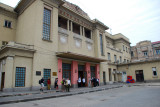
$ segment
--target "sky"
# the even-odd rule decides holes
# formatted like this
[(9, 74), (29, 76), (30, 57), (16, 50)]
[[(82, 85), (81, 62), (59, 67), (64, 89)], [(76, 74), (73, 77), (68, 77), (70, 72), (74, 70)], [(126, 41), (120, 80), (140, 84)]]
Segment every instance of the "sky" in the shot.
[[(72, 3), (77, 5), (90, 16), (91, 19), (97, 19), (104, 23), (104, 24), (110, 28), (108, 32), (114, 35), (114, 34), (121, 33), (125, 36), (130, 40), (132, 46), (136, 45), (138, 42), (146, 40), (150, 40), (151, 42), (160, 41), (160, 0), (66, 0)], [(20, 0), (0, 0), (0, 2), (1, 2), (10, 6), (15, 7), (19, 1)]]

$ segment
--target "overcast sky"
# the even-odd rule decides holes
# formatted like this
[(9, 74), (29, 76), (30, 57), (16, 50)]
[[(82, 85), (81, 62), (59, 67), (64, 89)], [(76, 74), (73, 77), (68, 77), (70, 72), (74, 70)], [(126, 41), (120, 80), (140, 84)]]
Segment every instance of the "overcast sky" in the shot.
[[(112, 29), (107, 32), (109, 32), (113, 34), (121, 33), (130, 39), (131, 45), (131, 46), (136, 45), (137, 42), (145, 40), (151, 40), (151, 42), (158, 41), (160, 41), (160, 0), (66, 0), (72, 3), (77, 5), (89, 15), (91, 19), (95, 19), (95, 18), (99, 20)], [(0, 0), (0, 2), (7, 4), (13, 7), (15, 7), (19, 0)]]

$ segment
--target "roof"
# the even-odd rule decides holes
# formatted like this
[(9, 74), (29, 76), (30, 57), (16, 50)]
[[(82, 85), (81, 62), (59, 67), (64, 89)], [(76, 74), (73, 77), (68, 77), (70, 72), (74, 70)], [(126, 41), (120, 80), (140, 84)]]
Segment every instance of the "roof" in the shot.
[(80, 7), (67, 1), (64, 1), (66, 2), (62, 5), (65, 7), (77, 13), (78, 13), (84, 17), (88, 19), (90, 19), (90, 18), (87, 13), (83, 11)]
[(157, 42), (152, 42), (152, 44), (159, 44), (160, 42), (160, 41), (155, 41)]
[(5, 10), (12, 12), (14, 12), (14, 8), (5, 4), (1, 3), (0, 2), (0, 7), (4, 9)]

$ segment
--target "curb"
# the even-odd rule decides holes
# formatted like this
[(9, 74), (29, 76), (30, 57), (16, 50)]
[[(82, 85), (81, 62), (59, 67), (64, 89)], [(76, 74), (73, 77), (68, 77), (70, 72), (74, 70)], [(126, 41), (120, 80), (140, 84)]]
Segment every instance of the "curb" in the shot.
[(70, 96), (82, 94), (95, 92), (107, 90), (116, 88), (120, 88), (124, 86), (122, 85), (123, 86), (118, 86), (107, 88), (96, 89), (87, 91), (76, 92), (64, 93), (62, 94), (49, 96), (43, 97), (28, 98), (15, 100), (11, 100), (2, 102), (0, 102), (0, 104), (7, 104), (16, 103), (23, 102), (32, 101), (46, 99), (53, 98), (57, 98), (61, 97)]

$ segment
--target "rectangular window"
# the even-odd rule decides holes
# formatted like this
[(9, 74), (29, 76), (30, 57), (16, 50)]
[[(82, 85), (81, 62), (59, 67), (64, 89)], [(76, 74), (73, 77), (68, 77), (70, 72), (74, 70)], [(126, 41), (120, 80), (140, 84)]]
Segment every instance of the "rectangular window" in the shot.
[(134, 57), (134, 54), (132, 50), (131, 53), (131, 57)]
[(43, 39), (48, 40), (50, 40), (50, 36), (51, 22), (51, 10), (44, 8), (43, 19)]
[(104, 55), (103, 48), (103, 43), (102, 34), (100, 34), (100, 43), (101, 55)]
[(11, 28), (11, 21), (5, 20), (4, 25), (4, 27)]
[(26, 68), (24, 67), (16, 67), (16, 72), (15, 83), (15, 87), (24, 87), (25, 85), (25, 76)]
[(160, 55), (160, 49), (156, 49), (156, 54), (159, 55)]
[(123, 44), (123, 51), (125, 51), (125, 48)]
[(6, 41), (2, 41), (2, 44), (3, 46), (8, 44), (8, 42)]
[(62, 64), (62, 77), (66, 79), (69, 78), (71, 81), (71, 64), (63, 63)]
[(85, 37), (91, 39), (91, 30), (85, 28)]
[(120, 55), (120, 64), (122, 61), (122, 57)]
[(126, 52), (128, 52), (127, 47), (126, 48)]
[(114, 60), (116, 63), (117, 59), (117, 56), (115, 54), (114, 56)]
[(142, 53), (144, 53), (144, 56), (148, 56), (148, 52), (146, 51)]
[(157, 74), (156, 67), (152, 67), (153, 75), (153, 76), (157, 76)]
[(91, 74), (91, 78), (94, 77), (95, 77), (95, 66), (90, 66)]
[(110, 53), (108, 53), (108, 60), (111, 60)]
[(43, 75), (44, 81), (44, 86), (47, 86), (47, 79), (51, 77), (51, 69), (44, 69)]
[(124, 63), (126, 63), (126, 59), (124, 59)]

